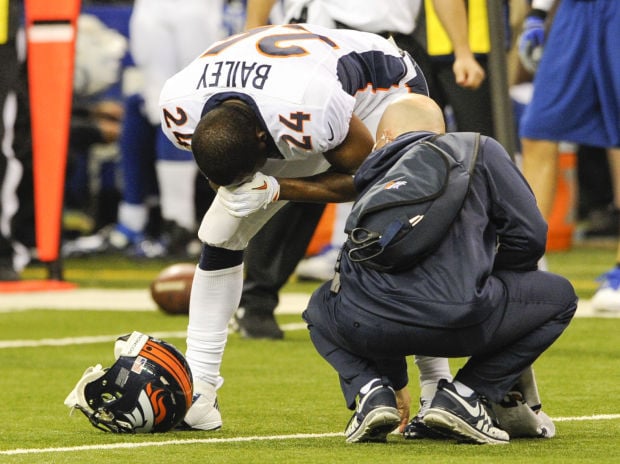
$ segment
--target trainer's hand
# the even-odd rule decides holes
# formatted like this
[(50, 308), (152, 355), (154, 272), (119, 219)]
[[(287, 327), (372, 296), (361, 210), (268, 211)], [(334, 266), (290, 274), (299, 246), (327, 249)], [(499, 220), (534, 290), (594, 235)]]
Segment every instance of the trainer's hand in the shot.
[(533, 73), (535, 72), (542, 56), (544, 42), (545, 40), (545, 19), (546, 13), (540, 10), (533, 10), (526, 18), (524, 22), (523, 30), (518, 39), (518, 51), (519, 57), (524, 67), (529, 71)]
[(400, 433), (403, 433), (406, 426), (409, 422), (411, 401), (411, 397), (407, 387), (401, 389), (396, 391), (397, 408), (401, 417), (401, 421), (398, 429)]
[(280, 185), (274, 177), (257, 172), (250, 181), (238, 185), (219, 188), (217, 193), (221, 202), (225, 208), (232, 216), (239, 217), (246, 217), (262, 208), (264, 209), (271, 203), (278, 200), (280, 192)]

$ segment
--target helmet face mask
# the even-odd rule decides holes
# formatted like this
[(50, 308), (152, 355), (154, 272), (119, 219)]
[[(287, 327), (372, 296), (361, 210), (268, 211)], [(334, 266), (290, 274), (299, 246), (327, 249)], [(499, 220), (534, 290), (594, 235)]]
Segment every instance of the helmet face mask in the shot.
[(109, 368), (104, 369), (99, 365), (88, 369), (65, 401), (66, 406), (80, 410), (87, 416), (93, 426), (102, 430), (115, 433), (151, 433), (164, 432), (176, 426), (184, 417), (191, 404), (193, 389), (191, 372), (182, 354), (173, 346), (163, 341), (138, 332), (119, 338), (115, 345), (116, 362)]

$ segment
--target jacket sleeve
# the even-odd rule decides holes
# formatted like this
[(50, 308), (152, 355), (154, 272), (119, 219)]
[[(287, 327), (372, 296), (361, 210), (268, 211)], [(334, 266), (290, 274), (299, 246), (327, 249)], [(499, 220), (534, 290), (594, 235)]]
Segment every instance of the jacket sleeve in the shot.
[(494, 263), (494, 270), (520, 270), (524, 271), (537, 269), (537, 263), (545, 252), (547, 232), (547, 225), (537, 206), (535, 198), (527, 182), (501, 145), (496, 141), (490, 138), (484, 138), (480, 155), (484, 171), (487, 177), (491, 202), (490, 209), (490, 220), (495, 226), (498, 239), (497, 252)]

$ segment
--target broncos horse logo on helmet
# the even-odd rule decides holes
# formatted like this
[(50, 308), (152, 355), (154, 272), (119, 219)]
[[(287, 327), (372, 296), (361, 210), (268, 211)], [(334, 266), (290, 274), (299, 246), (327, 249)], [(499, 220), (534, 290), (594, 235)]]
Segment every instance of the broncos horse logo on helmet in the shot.
[(118, 339), (115, 344), (115, 353), (116, 361), (110, 368), (102, 368), (101, 364), (88, 368), (65, 400), (65, 405), (73, 409), (78, 409), (86, 415), (94, 427), (115, 433), (152, 433), (168, 431), (182, 421), (192, 402), (193, 388), (191, 371), (183, 355), (173, 346), (166, 342), (138, 332), (134, 332)]

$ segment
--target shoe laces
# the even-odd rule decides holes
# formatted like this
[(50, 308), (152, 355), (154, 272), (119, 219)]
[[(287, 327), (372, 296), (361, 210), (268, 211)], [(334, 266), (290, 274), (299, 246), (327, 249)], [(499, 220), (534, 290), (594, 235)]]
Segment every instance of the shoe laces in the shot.
[(490, 402), (487, 397), (483, 395), (479, 395), (478, 398), (483, 407), (483, 409), (486, 414), (491, 421), (492, 425), (495, 427), (500, 428), (499, 420), (498, 420), (497, 416), (494, 412)]

